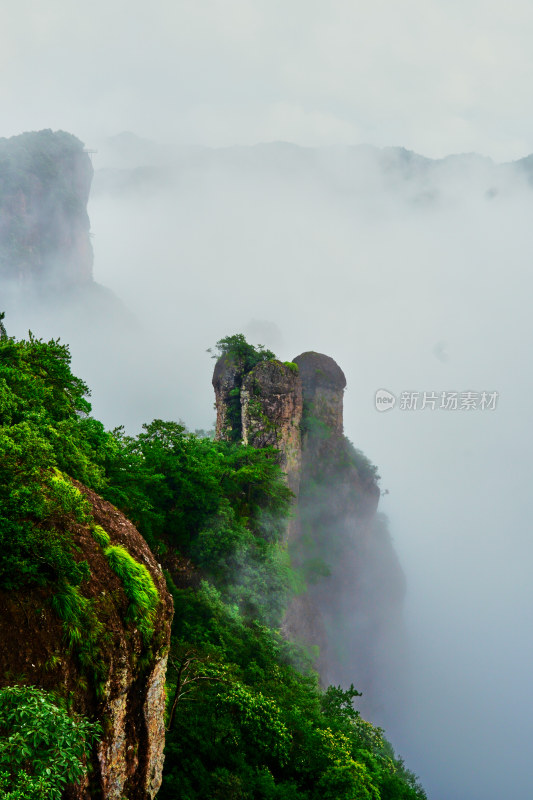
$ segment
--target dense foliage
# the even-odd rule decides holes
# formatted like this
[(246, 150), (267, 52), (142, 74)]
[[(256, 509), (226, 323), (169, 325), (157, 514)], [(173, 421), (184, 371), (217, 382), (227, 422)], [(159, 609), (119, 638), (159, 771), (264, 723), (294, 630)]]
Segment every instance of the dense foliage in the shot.
[[(92, 679), (96, 693), (100, 695), (105, 684), (106, 670), (100, 651), (101, 626), (92, 599), (85, 596), (83, 589), (90, 576), (90, 568), (75, 546), (71, 532), (72, 522), (84, 523), (94, 528), (89, 504), (67, 476), (71, 476), (94, 488), (103, 490), (106, 485), (105, 460), (116, 448), (114, 440), (101, 424), (89, 417), (88, 387), (71, 373), (69, 348), (57, 341), (43, 342), (30, 335), (28, 340), (17, 341), (4, 335), (0, 339), (0, 589), (13, 590), (29, 585), (49, 586), (52, 590), (51, 607), (62, 621), (66, 649), (74, 653), (82, 669)], [(139, 591), (139, 583), (147, 584), (146, 575), (138, 576), (143, 567), (126, 553), (117, 554), (117, 548), (108, 547), (111, 566), (121, 579), (132, 608), (131, 620), (143, 633), (146, 644), (152, 629), (150, 617), (155, 613), (154, 600)]]
[(277, 358), (275, 354), (262, 345), (254, 346), (248, 343), (243, 334), (235, 334), (218, 340), (215, 346), (214, 353), (210, 347), (208, 351), (214, 359), (224, 357), (237, 361), (244, 375), (248, 373), (260, 362)]
[(1, 795), (4, 800), (60, 800), (64, 788), (69, 784), (78, 783), (87, 772), (86, 759), (92, 744), (101, 732), (98, 724), (91, 723), (82, 717), (70, 715), (57, 699), (37, 688), (28, 686), (12, 686), (0, 690), (0, 785)]
[(162, 800), (213, 798), (243, 800), (394, 800), (421, 800), (426, 796), (415, 778), (397, 758), (379, 730), (362, 719), (351, 703), (358, 693), (352, 688), (329, 687), (325, 692), (320, 689), (309, 658), (277, 632), (239, 614), (223, 603), (217, 590), (207, 583), (198, 590), (173, 591), (176, 610), (169, 676), (169, 693), (177, 708), (168, 733)]
[[(179, 423), (154, 420), (135, 438), (118, 429), (109, 433), (90, 416), (86, 385), (71, 374), (69, 350), (58, 342), (16, 341), (0, 335), (0, 588), (11, 590), (35, 583), (54, 586), (52, 607), (65, 624), (66, 638), (81, 627), (87, 629), (86, 642), (98, 637), (98, 621), (91, 618), (92, 606), (81, 592), (89, 570), (71, 544), (67, 519), (85, 520), (113, 570), (121, 577), (130, 603), (130, 616), (148, 638), (157, 601), (144, 571), (92, 521), (85, 501), (66, 476), (71, 476), (98, 490), (132, 519), (160, 557), (171, 564), (173, 555), (193, 560), (198, 577), (189, 588), (177, 588), (168, 574), (175, 610), (168, 680), (167, 753), (161, 798), (167, 799), (362, 800), (418, 800), (426, 796), (414, 777), (393, 754), (381, 731), (362, 719), (353, 706), (356, 689), (320, 688), (310, 654), (285, 640), (279, 631), (290, 595), (301, 585), (291, 568), (283, 537), (292, 497), (280, 471), (275, 449), (257, 450), (238, 443), (217, 442), (191, 434)], [(240, 336), (218, 342), (223, 354), (239, 352), (248, 365), (274, 355), (266, 350), (254, 351)], [(19, 769), (15, 755), (0, 777), (0, 786), (8, 793)], [(20, 777), (19, 794), (6, 794), (14, 800), (33, 800), (33, 796)]]
[(162, 552), (171, 547), (188, 557), (218, 586), (227, 602), (270, 624), (279, 624), (294, 579), (282, 539), (292, 494), (283, 481), (277, 462), (277, 453), (271, 449), (258, 450), (226, 442), (216, 442), (190, 434), (178, 423), (153, 420), (135, 439), (115, 430), (113, 438), (117, 449), (107, 463), (108, 486), (101, 492), (128, 515), (155, 550)]
[(0, 545), (2, 556), (0, 563), (0, 585), (9, 588), (32, 582), (44, 583), (64, 580), (76, 586), (87, 576), (87, 566), (74, 560), (69, 542), (69, 536), (60, 523), (61, 516), (68, 512), (81, 521), (87, 517), (87, 506), (72, 486), (61, 478), (60, 470), (89, 484), (99, 485), (103, 474), (93, 461), (89, 432), (94, 423), (86, 416), (90, 408), (86, 398), (87, 386), (70, 372), (70, 355), (67, 347), (55, 341), (44, 343), (30, 336), (29, 340), (17, 342), (7, 337), (0, 338)]

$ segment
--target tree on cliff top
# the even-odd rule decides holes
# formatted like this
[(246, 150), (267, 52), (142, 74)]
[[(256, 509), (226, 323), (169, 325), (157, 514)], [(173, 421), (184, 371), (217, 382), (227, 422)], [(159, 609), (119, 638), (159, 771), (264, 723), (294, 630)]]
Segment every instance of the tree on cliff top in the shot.
[(221, 361), (223, 365), (230, 364), (236, 367), (236, 371), (234, 388), (230, 391), (227, 403), (227, 416), (228, 424), (227, 438), (234, 443), (240, 442), (242, 438), (241, 393), (243, 378), (248, 373), (259, 363), (272, 360), (276, 358), (275, 354), (261, 345), (254, 346), (248, 343), (243, 334), (235, 334), (221, 339), (216, 343), (214, 353), (212, 348), (208, 348), (207, 352), (211, 354), (212, 358), (218, 359), (215, 369), (215, 376)]
[(275, 359), (276, 355), (259, 343), (257, 346), (250, 345), (243, 334), (235, 334), (221, 339), (216, 343), (214, 353), (212, 348), (208, 348), (207, 352), (211, 354), (213, 358), (217, 359), (224, 356), (235, 359), (242, 365), (243, 373), (245, 374), (251, 371), (259, 362)]

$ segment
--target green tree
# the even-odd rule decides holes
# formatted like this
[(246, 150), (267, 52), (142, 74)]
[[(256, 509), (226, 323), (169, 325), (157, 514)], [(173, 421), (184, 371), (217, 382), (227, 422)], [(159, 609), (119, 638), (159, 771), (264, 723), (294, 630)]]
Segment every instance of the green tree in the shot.
[(236, 368), (235, 385), (230, 391), (227, 400), (227, 419), (229, 423), (227, 435), (233, 442), (238, 443), (242, 438), (241, 393), (243, 378), (248, 373), (259, 363), (276, 358), (275, 354), (262, 345), (254, 346), (248, 343), (243, 334), (236, 334), (217, 341), (214, 352), (210, 347), (207, 352), (211, 353), (213, 358), (222, 359)]
[(211, 354), (213, 358), (227, 357), (237, 362), (242, 370), (243, 374), (250, 372), (258, 363), (276, 358), (275, 354), (261, 345), (254, 346), (248, 343), (243, 334), (235, 334), (221, 339), (215, 344), (215, 349), (209, 348), (207, 352)]
[(87, 759), (94, 741), (102, 734), (99, 725), (88, 721), (78, 715), (69, 715), (65, 709), (54, 700), (53, 696), (35, 687), (21, 686), (12, 686), (0, 690), (0, 789), (5, 800), (60, 800), (67, 784), (78, 784), (87, 772)]

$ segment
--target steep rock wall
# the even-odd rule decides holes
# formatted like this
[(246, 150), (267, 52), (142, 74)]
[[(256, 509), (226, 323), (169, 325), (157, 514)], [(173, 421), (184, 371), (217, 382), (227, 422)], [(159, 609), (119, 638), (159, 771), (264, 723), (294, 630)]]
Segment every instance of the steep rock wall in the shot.
[(293, 557), (308, 576), (306, 606), (296, 605), (290, 610), (288, 622), (294, 630), (300, 629), (307, 642), (315, 608), (320, 612), (321, 653), (319, 667), (324, 683), (347, 684), (353, 682), (367, 694), (372, 695), (391, 630), (399, 630), (404, 590), (404, 578), (383, 517), (377, 513), (380, 493), (376, 468), (343, 434), (343, 397), (346, 381), (343, 372), (330, 357), (310, 351), (295, 358), (302, 379), (304, 410), (303, 421), (301, 486), (298, 501), (298, 515), (300, 534), (295, 543)]
[(327, 427), (333, 434), (342, 435), (343, 431), (343, 395), (346, 384), (346, 379), (342, 370), (330, 356), (310, 351), (297, 356), (294, 360), (298, 367), (303, 391), (303, 398), (307, 407)]
[[(242, 436), (242, 429), (240, 395), (240, 390), (243, 374), (243, 365), (236, 359), (229, 356), (223, 356), (217, 360), (213, 374), (212, 383), (215, 393), (215, 405), (217, 414), (215, 436), (219, 440), (231, 441)], [(239, 431), (234, 431), (237, 425)]]
[(151, 645), (147, 647), (138, 629), (128, 619), (129, 601), (122, 582), (111, 568), (100, 546), (87, 526), (65, 520), (57, 522), (71, 532), (81, 559), (87, 560), (92, 577), (80, 587), (83, 595), (90, 599), (102, 629), (99, 646), (106, 673), (103, 689), (98, 693), (92, 674), (81, 667), (75, 648), (70, 653), (65, 642), (63, 624), (51, 608), (51, 588), (30, 588), (17, 592), (0, 591), (0, 685), (11, 685), (18, 682), (41, 687), (71, 698), (75, 710), (101, 722), (104, 732), (102, 740), (93, 753), (91, 773), (84, 786), (69, 789), (65, 796), (71, 800), (87, 800), (98, 797), (102, 800), (153, 800), (161, 783), (164, 742), (164, 687), (173, 605), (160, 567), (143, 539), (132, 524), (115, 508), (90, 490), (76, 484), (90, 502), (94, 519), (108, 534), (112, 545), (122, 546), (139, 563), (146, 567), (159, 593), (159, 600)]
[(259, 448), (270, 446), (278, 448), (280, 452), (280, 466), (286, 474), (289, 487), (297, 496), (299, 488), (301, 467), (301, 443), (300, 424), (303, 410), (302, 387), (297, 371), (277, 360), (269, 360), (260, 363), (244, 377), (240, 396), (241, 402), (242, 435), (244, 443)]
[(343, 434), (343, 399), (346, 382), (344, 373), (331, 357), (313, 352), (306, 352), (293, 359), (298, 366), (302, 383), (304, 412), (302, 423), (303, 432), (302, 453), (302, 481), (306, 488), (312, 481), (328, 486), (330, 490), (335, 486), (335, 492), (322, 499), (327, 518), (342, 516), (356, 516), (360, 521), (371, 519), (376, 513), (380, 495), (375, 472), (366, 458), (357, 452)]
[(343, 433), (343, 399), (346, 382), (344, 373), (331, 357), (314, 352), (305, 352), (294, 359), (298, 372), (275, 360), (263, 361), (245, 375), (237, 360), (225, 357), (217, 362), (213, 379), (216, 397), (218, 438), (239, 439), (256, 447), (272, 445), (280, 449), (280, 463), (296, 496), (294, 517), (289, 522), (287, 537), (290, 545), (293, 564), (306, 576), (308, 590), (292, 600), (283, 625), (284, 634), (309, 646), (318, 645), (320, 650), (317, 666), (324, 683), (349, 683), (356, 681), (368, 691), (376, 679), (380, 654), (392, 628), (399, 629), (404, 587), (403, 575), (384, 520), (377, 512), (380, 493), (376, 469), (367, 458), (350, 443)]
[(215, 393), (215, 404), (217, 413), (215, 436), (218, 440), (239, 441), (257, 448), (272, 446), (280, 450), (280, 465), (287, 476), (288, 484), (294, 493), (298, 494), (301, 466), (301, 440), (300, 425), (303, 409), (302, 388), (297, 369), (274, 359), (262, 361), (246, 373), (242, 361), (230, 355), (225, 355), (218, 359), (214, 369), (212, 382)]
[(83, 284), (92, 281), (93, 253), (89, 234), (90, 224), (86, 208), (93, 174), (92, 164), (82, 142), (68, 133), (43, 130), (0, 140), (0, 277), (20, 285), (42, 283), (61, 286)]

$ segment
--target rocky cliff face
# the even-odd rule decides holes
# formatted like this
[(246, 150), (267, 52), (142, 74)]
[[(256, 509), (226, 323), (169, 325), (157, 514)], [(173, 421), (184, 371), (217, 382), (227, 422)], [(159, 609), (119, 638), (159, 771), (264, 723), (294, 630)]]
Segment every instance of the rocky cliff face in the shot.
[(357, 680), (368, 689), (374, 679), (377, 654), (389, 627), (397, 624), (404, 591), (403, 576), (384, 521), (377, 513), (380, 491), (375, 467), (343, 435), (343, 398), (346, 381), (344, 374), (334, 360), (323, 354), (308, 351), (295, 358), (296, 370), (275, 360), (261, 362), (244, 376), (237, 361), (222, 357), (217, 363), (213, 380), (216, 396), (218, 438), (238, 438), (257, 447), (272, 445), (280, 450), (280, 463), (295, 494), (295, 515), (287, 528), (293, 563), (306, 575), (308, 589), (305, 594), (295, 597), (286, 615), (284, 629), (287, 637), (320, 647), (318, 666), (323, 682), (348, 684)]
[(215, 405), (217, 414), (215, 435), (216, 439), (229, 441), (242, 439), (242, 418), (240, 398), (240, 389), (243, 377), (243, 366), (236, 358), (225, 356), (218, 359), (215, 365), (212, 382), (215, 393)]
[(244, 377), (241, 393), (242, 429), (244, 442), (258, 448), (269, 446), (277, 447), (280, 452), (280, 465), (287, 476), (289, 486), (296, 495), (299, 489), (301, 465), (301, 439), (300, 424), (303, 408), (302, 389), (297, 370), (276, 360), (260, 362), (253, 370)]
[(93, 174), (91, 161), (81, 142), (71, 134), (43, 130), (0, 140), (0, 278), (10, 280), (19, 285), (44, 282), (54, 285), (82, 284), (92, 281), (93, 254), (89, 235), (90, 225), (86, 208)]
[(296, 357), (303, 386), (302, 453), (301, 485), (298, 500), (299, 535), (295, 542), (293, 558), (308, 576), (308, 591), (304, 606), (299, 599), (290, 610), (287, 623), (296, 634), (301, 628), (303, 639), (309, 641), (310, 627), (321, 647), (319, 666), (323, 682), (347, 685), (353, 682), (371, 696), (373, 684), (379, 683), (379, 662), (393, 630), (400, 630), (404, 585), (403, 574), (389, 536), (386, 521), (377, 513), (380, 494), (376, 467), (343, 435), (343, 398), (346, 381), (343, 372), (330, 357), (309, 351)]
[(309, 412), (314, 414), (333, 434), (342, 435), (343, 431), (343, 395), (346, 384), (346, 379), (343, 372), (333, 359), (325, 355), (310, 351), (297, 356), (294, 360), (298, 367), (300, 379), (302, 384), (304, 401)]
[[(0, 139), (0, 310), (7, 313), (10, 334), (23, 338), (30, 328), (36, 336), (47, 340), (59, 338), (69, 343), (79, 372), (89, 376), (94, 396), (101, 398), (101, 410), (95, 405), (96, 415), (109, 414), (106, 421), (110, 426), (120, 423), (140, 425), (140, 414), (132, 423), (130, 410), (141, 404), (138, 389), (138, 362), (150, 363), (150, 352), (161, 345), (113, 292), (93, 279), (93, 249), (87, 205), (93, 174), (91, 159), (82, 142), (68, 133), (43, 130)], [(160, 379), (155, 366), (146, 386)], [(110, 366), (114, 377), (110, 382)]]
[(298, 366), (302, 382), (304, 411), (302, 423), (303, 432), (302, 453), (302, 480), (305, 488), (313, 481), (336, 490), (320, 500), (327, 503), (324, 511), (330, 520), (340, 515), (357, 517), (360, 521), (371, 519), (376, 513), (380, 495), (375, 470), (367, 459), (353, 447), (343, 434), (343, 399), (346, 382), (344, 373), (331, 357), (313, 352), (306, 352), (293, 359)]
[(82, 642), (69, 651), (65, 641), (65, 627), (52, 608), (51, 588), (32, 588), (23, 592), (0, 592), (0, 686), (21, 682), (52, 690), (70, 699), (75, 710), (102, 722), (103, 738), (93, 754), (91, 771), (85, 785), (68, 791), (66, 797), (81, 800), (98, 797), (104, 800), (153, 800), (161, 783), (164, 741), (165, 672), (173, 607), (161, 569), (142, 537), (128, 520), (110, 504), (78, 484), (90, 503), (94, 520), (108, 536), (113, 547), (123, 548), (137, 563), (146, 567), (159, 595), (151, 641), (148, 645), (138, 627), (131, 619), (128, 598), (123, 581), (111, 567), (101, 546), (86, 525), (63, 521), (72, 534), (81, 558), (88, 561), (92, 577), (80, 587), (82, 595), (89, 599), (95, 616), (93, 625), (100, 626), (98, 659), (103, 663), (103, 679), (97, 681), (90, 668), (81, 666), (79, 655), (84, 639), (90, 637), (89, 629), (82, 631)]
[(300, 423), (303, 409), (302, 396), (302, 387), (297, 368), (283, 363), (275, 359), (260, 362), (248, 372), (244, 372), (242, 363), (230, 356), (222, 356), (216, 363), (212, 381), (215, 392), (217, 416), (216, 425), (216, 439), (232, 441), (240, 441), (258, 448), (273, 446), (280, 450), (280, 465), (287, 476), (289, 486), (297, 495), (299, 485), (301, 464), (301, 444)]

